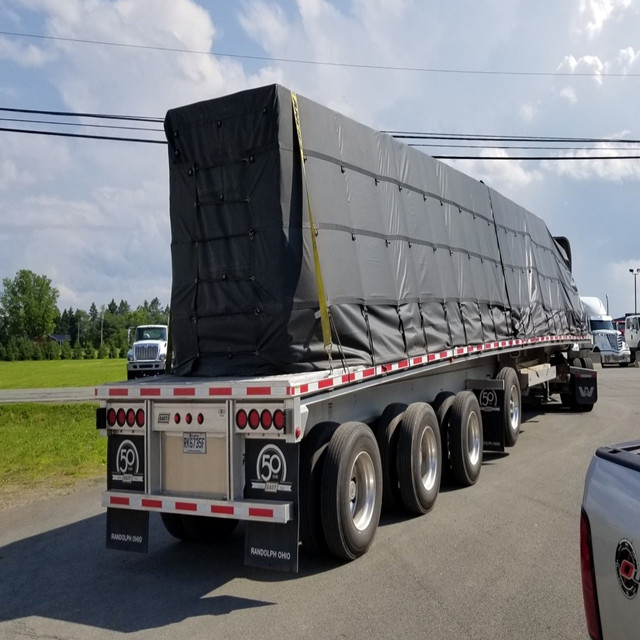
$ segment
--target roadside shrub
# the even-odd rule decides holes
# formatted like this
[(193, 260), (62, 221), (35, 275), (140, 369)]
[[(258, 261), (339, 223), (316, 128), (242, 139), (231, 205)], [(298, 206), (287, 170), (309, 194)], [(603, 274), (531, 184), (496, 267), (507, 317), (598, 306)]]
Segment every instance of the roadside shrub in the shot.
[(71, 345), (69, 341), (65, 341), (62, 346), (60, 350), (60, 358), (64, 360), (69, 360), (73, 358), (73, 351)]

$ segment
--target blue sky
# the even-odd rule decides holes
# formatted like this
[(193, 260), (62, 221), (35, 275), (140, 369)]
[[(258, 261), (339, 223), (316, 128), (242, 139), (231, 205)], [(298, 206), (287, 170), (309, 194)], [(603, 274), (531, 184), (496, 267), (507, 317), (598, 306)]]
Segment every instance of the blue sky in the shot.
[[(0, 108), (163, 117), (170, 108), (274, 81), (380, 130), (501, 135), (640, 139), (640, 4), (631, 0), (448, 0), (343, 0), (0, 0), (0, 31), (48, 38), (0, 35)], [(125, 299), (134, 306), (157, 296), (163, 304), (169, 303), (171, 279), (167, 160), (165, 146), (50, 137), (0, 131), (0, 278), (13, 277), (20, 268), (49, 276), (60, 292), (59, 308), (87, 308)], [(567, 235), (573, 244), (575, 279), (582, 294), (608, 298), (613, 316), (633, 310), (634, 282), (628, 268), (640, 267), (640, 160), (502, 161), (448, 161), (541, 216), (555, 235)], [(555, 155), (639, 155), (640, 145), (628, 145), (624, 152), (602, 143), (603, 150), (581, 151), (567, 149), (538, 152)], [(518, 156), (526, 151), (497, 149), (454, 149), (449, 152)], [(137, 45), (128, 47), (72, 42), (82, 40)], [(0, 126), (35, 128), (6, 120)], [(21, 117), (16, 113), (0, 112), (0, 117)], [(339, 64), (301, 64), (284, 60)]]

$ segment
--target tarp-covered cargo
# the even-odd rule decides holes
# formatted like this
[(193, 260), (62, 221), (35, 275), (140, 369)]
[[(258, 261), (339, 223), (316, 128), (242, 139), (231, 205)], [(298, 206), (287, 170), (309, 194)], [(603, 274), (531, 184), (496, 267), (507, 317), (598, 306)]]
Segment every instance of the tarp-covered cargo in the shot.
[[(410, 147), (309, 100), (298, 97), (300, 126), (305, 160), (303, 170), (290, 90), (276, 84), (168, 111), (164, 125), (169, 144), (173, 282), (171, 298), (174, 370), (178, 375), (256, 375), (329, 368), (322, 332), (317, 272), (321, 272), (330, 318), (333, 365), (377, 365), (450, 348), (508, 339), (584, 333), (582, 310), (565, 255), (541, 219), (486, 186)], [(318, 249), (312, 247), (311, 217)]]

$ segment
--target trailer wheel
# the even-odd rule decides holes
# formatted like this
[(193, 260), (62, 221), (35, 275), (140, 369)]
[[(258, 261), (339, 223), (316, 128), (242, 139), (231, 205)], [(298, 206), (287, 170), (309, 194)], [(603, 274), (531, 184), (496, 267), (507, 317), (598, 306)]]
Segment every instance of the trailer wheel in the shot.
[(480, 408), (476, 397), (472, 391), (462, 391), (457, 394), (452, 407), (449, 423), (449, 432), (450, 454), (453, 478), (460, 486), (472, 486), (477, 480), (481, 469), (483, 450), (483, 432)]
[(522, 405), (520, 385), (516, 371), (509, 367), (504, 367), (499, 372), (496, 379), (504, 381), (505, 390), (502, 407), (500, 413), (503, 425), (505, 436), (505, 445), (511, 447), (515, 445), (520, 431), (521, 423), (521, 413)]
[(377, 441), (381, 459), (383, 488), (382, 507), (391, 510), (396, 509), (403, 504), (399, 484), (396, 461), (397, 447), (397, 428), (408, 405), (400, 403), (395, 403), (387, 406), (379, 418), (375, 427), (375, 436)]
[(451, 478), (451, 467), (449, 451), (449, 423), (450, 413), (456, 394), (450, 391), (443, 391), (438, 393), (431, 404), (436, 414), (440, 430), (442, 458), (441, 481), (441, 485), (450, 482)]
[(352, 560), (364, 554), (372, 544), (380, 517), (382, 497), (382, 471), (379, 451), (372, 431), (367, 425), (357, 422), (347, 422), (338, 427), (328, 445), (322, 474), (321, 501), (322, 524), (328, 547), (332, 554), (344, 560)]
[(581, 367), (591, 370), (595, 369), (594, 368), (593, 360), (589, 357), (584, 357), (586, 358), (580, 358)]
[(184, 523), (180, 514), (170, 513), (161, 513), (160, 515), (163, 524), (169, 534), (178, 539), (184, 541), (188, 541), (190, 538), (185, 528)]
[(183, 515), (182, 517), (184, 528), (188, 536), (188, 539), (194, 542), (208, 544), (226, 541), (232, 534), (238, 525), (238, 521), (234, 519), (222, 518), (217, 518), (202, 516)]
[(412, 403), (406, 410), (399, 427), (397, 460), (400, 485), (403, 503), (407, 510), (418, 515), (426, 513), (432, 509), (438, 494), (440, 486), (442, 463), (440, 432), (437, 417), (431, 406), (425, 403)]
[(303, 545), (309, 552), (323, 553), (328, 550), (324, 536), (322, 524), (320, 500), (322, 473), (327, 446), (333, 434), (338, 427), (338, 423), (328, 422), (314, 425), (310, 431), (303, 439), (301, 444), (299, 477), (300, 485), (300, 538)]

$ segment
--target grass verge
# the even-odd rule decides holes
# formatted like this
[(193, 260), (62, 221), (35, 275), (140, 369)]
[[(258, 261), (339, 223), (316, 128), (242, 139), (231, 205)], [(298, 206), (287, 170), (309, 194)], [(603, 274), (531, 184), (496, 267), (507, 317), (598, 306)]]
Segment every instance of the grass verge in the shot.
[(106, 441), (95, 428), (95, 412), (97, 405), (88, 403), (76, 404), (42, 404), (27, 403), (0, 405), (0, 506), (13, 503), (17, 493), (31, 495), (40, 490), (49, 493), (67, 489), (81, 480), (104, 475), (106, 466)]
[(82, 360), (64, 360), (0, 362), (0, 389), (27, 389), (94, 386), (106, 383), (127, 380), (127, 370), (126, 359)]

